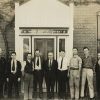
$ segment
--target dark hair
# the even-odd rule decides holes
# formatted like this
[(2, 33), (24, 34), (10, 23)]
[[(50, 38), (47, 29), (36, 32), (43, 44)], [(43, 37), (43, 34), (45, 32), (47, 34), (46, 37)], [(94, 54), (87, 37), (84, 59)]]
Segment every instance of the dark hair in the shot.
[(86, 49), (90, 50), (89, 49), (88, 47), (84, 47), (83, 50)]
[(35, 52), (37, 51), (41, 52), (40, 51), (39, 49), (36, 49)]
[(27, 57), (29, 54), (32, 55), (32, 53), (27, 53)]
[(61, 50), (58, 52), (65, 52), (65, 50)]
[(16, 56), (16, 52), (14, 51), (10, 53), (12, 54), (10, 55), (15, 54)]
[(75, 48), (78, 52), (78, 48), (77, 47), (73, 47), (74, 50)]
[(52, 53), (54, 52), (52, 51), (48, 51), (47, 54)]

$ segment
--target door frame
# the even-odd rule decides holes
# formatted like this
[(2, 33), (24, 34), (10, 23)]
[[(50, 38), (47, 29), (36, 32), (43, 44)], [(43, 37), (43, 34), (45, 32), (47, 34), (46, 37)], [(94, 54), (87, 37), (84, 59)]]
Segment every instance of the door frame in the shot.
[(57, 60), (59, 57), (59, 39), (65, 39), (65, 53), (67, 49), (67, 44), (66, 46), (67, 42), (67, 37), (63, 36), (58, 36), (57, 39)]
[(42, 38), (49, 39), (54, 39), (54, 59), (56, 59), (56, 48), (57, 50), (56, 45), (56, 36), (45, 36), (41, 35), (43, 36), (32, 36), (32, 55), (34, 58), (34, 50), (35, 52), (34, 47), (34, 40), (35, 38), (44, 39)]

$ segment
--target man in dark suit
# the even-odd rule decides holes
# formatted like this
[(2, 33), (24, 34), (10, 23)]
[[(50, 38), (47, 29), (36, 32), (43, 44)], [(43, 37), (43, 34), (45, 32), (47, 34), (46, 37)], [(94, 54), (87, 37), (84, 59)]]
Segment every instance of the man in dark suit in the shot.
[(100, 98), (100, 53), (98, 53), (98, 59), (95, 66), (96, 77), (96, 81), (97, 93), (98, 98)]
[(34, 65), (32, 61), (32, 57), (31, 53), (28, 53), (27, 56), (27, 58), (24, 70), (24, 100), (32, 100), (32, 96), (33, 88), (32, 89), (33, 85), (33, 69), (34, 71), (33, 65)]
[(12, 52), (11, 55), (11, 60), (8, 61), (7, 68), (7, 75), (8, 89), (8, 97), (11, 98), (12, 96), (12, 88), (14, 84), (15, 93), (15, 96), (18, 97), (19, 97), (19, 91), (18, 86), (18, 82), (20, 82), (21, 74), (21, 63), (17, 60), (16, 59), (16, 52)]
[(43, 64), (44, 60), (42, 59), (40, 55), (40, 52), (37, 48), (35, 51), (35, 56), (33, 60), (34, 64), (34, 78), (33, 85), (34, 91), (33, 96), (37, 96), (37, 85), (39, 85), (39, 97), (42, 98), (43, 92), (42, 86), (43, 82)]
[(4, 57), (2, 55), (2, 49), (0, 47), (0, 98), (4, 98), (3, 97), (4, 90), (3, 92), (4, 88), (2, 87), (4, 87), (5, 77), (6, 65), (6, 61)]
[(48, 58), (45, 62), (44, 68), (45, 72), (45, 78), (47, 90), (47, 97), (49, 98), (53, 98), (54, 96), (54, 89), (56, 77), (56, 75), (58, 64), (56, 60), (54, 60), (53, 55), (53, 53), (51, 52), (48, 53)]

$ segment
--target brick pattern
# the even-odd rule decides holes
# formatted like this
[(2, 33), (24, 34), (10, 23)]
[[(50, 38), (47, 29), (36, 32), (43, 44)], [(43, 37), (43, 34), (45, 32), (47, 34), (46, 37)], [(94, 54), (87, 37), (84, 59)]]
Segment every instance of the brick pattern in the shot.
[(3, 56), (5, 53), (5, 45), (2, 35), (1, 30), (0, 33), (0, 48), (1, 48), (3, 52)]
[[(79, 54), (82, 58), (83, 54), (83, 47), (86, 46), (90, 48), (90, 51), (93, 57), (94, 56), (96, 59), (97, 57), (97, 12), (100, 11), (100, 5), (98, 4), (92, 3), (89, 5), (79, 5), (74, 7), (74, 46), (78, 48), (79, 50)], [(94, 81), (95, 93), (96, 95), (96, 85), (95, 72), (94, 74)]]
[(74, 7), (74, 46), (78, 48), (79, 48), (79, 53), (82, 57), (83, 53), (83, 50), (81, 49), (85, 46), (88, 46), (89, 47), (92, 54), (92, 55), (96, 57), (97, 53), (97, 12), (100, 11), (100, 5), (98, 4), (92, 3), (88, 5), (79, 5)]

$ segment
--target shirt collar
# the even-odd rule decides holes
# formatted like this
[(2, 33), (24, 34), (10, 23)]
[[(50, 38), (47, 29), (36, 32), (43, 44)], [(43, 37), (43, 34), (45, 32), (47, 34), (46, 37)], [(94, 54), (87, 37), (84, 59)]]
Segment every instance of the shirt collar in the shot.
[(11, 60), (15, 62), (16, 60), (17, 59), (12, 60), (14, 59)]

